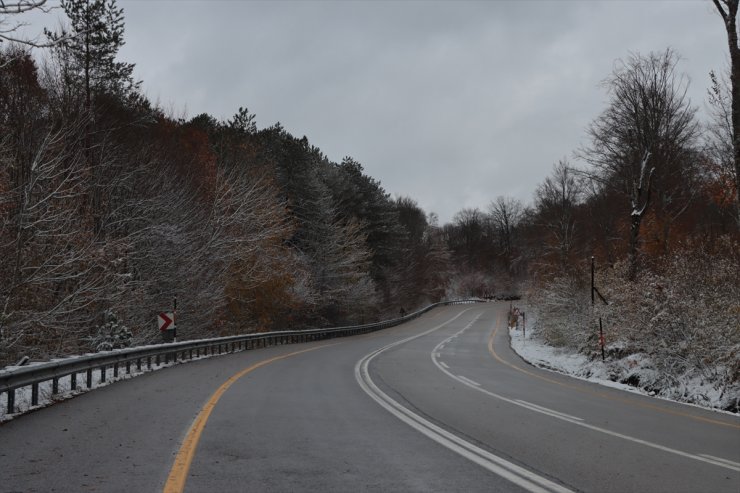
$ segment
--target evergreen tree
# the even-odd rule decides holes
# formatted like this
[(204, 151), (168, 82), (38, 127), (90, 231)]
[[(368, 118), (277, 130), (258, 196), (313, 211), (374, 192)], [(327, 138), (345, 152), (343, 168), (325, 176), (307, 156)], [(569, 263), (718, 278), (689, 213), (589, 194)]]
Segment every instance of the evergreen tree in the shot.
[(70, 83), (83, 89), (87, 108), (91, 108), (93, 97), (103, 93), (123, 97), (133, 95), (141, 84), (133, 80), (133, 72), (134, 64), (115, 61), (118, 51), (124, 44), (124, 24), (123, 9), (117, 7), (115, 0), (62, 0), (61, 5), (70, 21), (69, 32), (64, 30), (60, 33), (47, 32), (47, 36), (53, 41), (60, 41), (56, 48), (69, 63), (67, 75)]

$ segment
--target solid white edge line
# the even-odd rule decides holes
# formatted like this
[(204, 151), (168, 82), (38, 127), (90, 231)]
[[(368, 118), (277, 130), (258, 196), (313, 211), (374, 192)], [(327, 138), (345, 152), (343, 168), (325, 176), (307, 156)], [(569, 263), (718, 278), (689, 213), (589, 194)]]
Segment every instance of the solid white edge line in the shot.
[(546, 407), (542, 406), (523, 400), (517, 399), (517, 403), (518, 402), (522, 403), (526, 407), (536, 408), (535, 409), (551, 415), (554, 415), (580, 421), (585, 421), (581, 418), (550, 409)]
[(358, 362), (355, 367), (355, 377), (363, 391), (385, 409), (402, 421), (429, 438), (493, 473), (515, 484), (532, 493), (573, 493), (573, 491), (476, 446), (441, 428), (409, 410), (380, 390), (371, 379), (369, 372), (369, 364), (377, 356), (388, 349), (425, 335), (437, 330), (450, 323), (468, 310), (467, 309), (443, 324), (422, 333), (385, 346), (367, 355)]
[[(718, 458), (708, 457), (704, 454), (697, 455), (675, 449), (652, 442), (644, 440), (596, 426), (587, 423), (580, 418), (573, 417), (556, 411), (550, 412), (526, 405), (522, 402), (508, 398), (487, 390), (481, 386), (474, 386), (460, 379), (445, 368), (441, 367), (434, 355), (435, 348), (431, 354), (433, 363), (444, 373), (451, 378), (485, 394), (500, 400), (543, 414), (584, 427), (588, 429), (639, 444), (687, 458), (740, 472), (740, 465), (728, 460)], [(467, 327), (458, 333), (462, 333)]]
[(440, 366), (441, 364), (444, 368), (449, 369), (449, 368), (444, 362), (440, 362)]
[(471, 384), (477, 387), (478, 386), (480, 386), (480, 384), (464, 376), (458, 376), (459, 379), (463, 380), (467, 383)]
[(723, 463), (724, 464), (735, 467), (740, 468), (740, 463), (732, 461), (731, 460), (722, 458), (707, 454), (699, 454), (700, 456)]

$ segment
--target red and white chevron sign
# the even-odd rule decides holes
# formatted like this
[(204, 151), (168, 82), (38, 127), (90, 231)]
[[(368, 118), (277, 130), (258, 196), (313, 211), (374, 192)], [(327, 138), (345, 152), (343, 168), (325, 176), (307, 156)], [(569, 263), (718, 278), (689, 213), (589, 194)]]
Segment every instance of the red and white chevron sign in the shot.
[(170, 312), (166, 313), (162, 312), (164, 313), (159, 313), (158, 318), (158, 326), (160, 331), (172, 330), (174, 327), (173, 323), (174, 319), (174, 314)]

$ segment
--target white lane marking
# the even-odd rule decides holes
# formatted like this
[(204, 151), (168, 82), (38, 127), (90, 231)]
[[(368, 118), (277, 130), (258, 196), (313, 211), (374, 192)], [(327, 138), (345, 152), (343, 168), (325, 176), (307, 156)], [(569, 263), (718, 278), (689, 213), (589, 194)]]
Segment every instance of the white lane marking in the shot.
[(439, 358), (440, 357), (440, 353), (438, 352), (436, 353), (435, 354), (435, 358)]
[(740, 470), (740, 463), (736, 462), (726, 459), (714, 456), (707, 454), (698, 454), (708, 459), (713, 460), (718, 462), (732, 467), (733, 466), (739, 470)]
[(449, 368), (445, 363), (440, 361), (440, 365), (447, 369), (449, 369)]
[(474, 381), (463, 376), (458, 376), (459, 379), (462, 380), (471, 385), (473, 385), (477, 387), (481, 385), (480, 384)]
[[(432, 353), (432, 361), (440, 370), (451, 378), (494, 398), (543, 414), (598, 432), (639, 444), (676, 455), (740, 472), (740, 464), (724, 459), (716, 458), (703, 454), (697, 455), (675, 449), (652, 442), (627, 435), (589, 424), (579, 418), (545, 408), (539, 409), (530, 403), (524, 403), (527, 401), (519, 401), (511, 399), (487, 390), (480, 386), (472, 385), (462, 380), (440, 365), (435, 356), (436, 347)], [(465, 327), (455, 335), (459, 335), (469, 327)]]
[(363, 391), (390, 413), (422, 434), (471, 461), (532, 493), (574, 493), (562, 486), (476, 446), (469, 442), (443, 429), (411, 411), (390, 397), (377, 387), (371, 378), (369, 372), (369, 364), (376, 356), (389, 349), (435, 331), (450, 323), (468, 310), (466, 310), (446, 322), (434, 328), (422, 333), (385, 346), (367, 355), (355, 365), (355, 377)]
[(551, 415), (558, 417), (564, 417), (575, 420), (582, 421), (584, 419), (577, 417), (563, 413), (526, 401), (517, 399), (517, 401), (526, 407), (532, 408), (533, 410), (540, 411), (546, 414)]

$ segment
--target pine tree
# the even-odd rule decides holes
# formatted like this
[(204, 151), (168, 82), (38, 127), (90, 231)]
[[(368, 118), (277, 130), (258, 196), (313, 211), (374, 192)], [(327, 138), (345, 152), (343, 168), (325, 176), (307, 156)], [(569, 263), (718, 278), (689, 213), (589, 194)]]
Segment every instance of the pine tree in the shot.
[(52, 41), (63, 40), (56, 47), (70, 63), (69, 75), (71, 83), (83, 89), (86, 106), (90, 110), (94, 96), (105, 93), (121, 97), (131, 96), (138, 88), (140, 83), (133, 80), (133, 72), (134, 64), (115, 61), (118, 51), (124, 44), (124, 24), (123, 9), (117, 7), (115, 0), (62, 0), (61, 5), (70, 21), (69, 32), (53, 33), (47, 31), (47, 35)]

